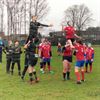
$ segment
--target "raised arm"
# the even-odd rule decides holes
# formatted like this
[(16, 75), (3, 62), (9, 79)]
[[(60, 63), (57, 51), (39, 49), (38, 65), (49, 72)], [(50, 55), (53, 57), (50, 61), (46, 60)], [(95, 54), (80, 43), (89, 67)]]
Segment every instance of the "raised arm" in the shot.
[(52, 24), (48, 25), (40, 23), (38, 23), (38, 26), (48, 27), (52, 27), (53, 25)]
[(81, 37), (76, 34), (74, 34), (75, 37), (79, 39), (82, 39), (82, 37)]

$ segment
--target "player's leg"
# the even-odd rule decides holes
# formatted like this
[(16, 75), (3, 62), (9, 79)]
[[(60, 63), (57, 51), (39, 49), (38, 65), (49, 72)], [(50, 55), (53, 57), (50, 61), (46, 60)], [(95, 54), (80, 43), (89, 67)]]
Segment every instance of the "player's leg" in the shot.
[(67, 80), (70, 80), (70, 75), (71, 67), (71, 63), (69, 61), (67, 71)]
[(31, 70), (33, 70), (33, 74), (35, 78), (35, 82), (38, 82), (39, 81), (39, 77), (38, 79), (36, 71), (33, 65), (33, 69)]
[(89, 64), (90, 68), (90, 72), (92, 72), (92, 62), (90, 60)]
[(31, 41), (33, 37), (32, 33), (31, 35), (30, 33), (25, 43), (26, 44), (27, 44), (29, 40)]
[(70, 57), (67, 57), (68, 64), (67, 71), (67, 78), (69, 81), (70, 77), (71, 65), (72, 60), (72, 56), (68, 56)]
[(6, 64), (6, 73), (9, 73), (10, 71), (11, 59), (7, 59)]
[(38, 59), (39, 58), (35, 58), (31, 61), (33, 61), (32, 65), (32, 69), (34, 77), (35, 77), (35, 81), (38, 82), (37, 74), (35, 69), (34, 66), (36, 66)]
[(2, 52), (1, 50), (0, 57), (0, 63), (2, 63)]
[(85, 81), (85, 77), (84, 68), (84, 61), (81, 61), (81, 73), (82, 77), (81, 81)]
[(34, 42), (37, 43), (39, 42), (39, 37), (38, 39), (37, 35), (33, 35), (38, 33), (32, 33), (34, 34), (29, 34), (29, 35), (25, 43), (26, 44), (29, 42), (27, 41), (31, 41), (34, 37)]
[(50, 58), (47, 59), (48, 71), (50, 72), (51, 71), (51, 67)]
[(21, 76), (21, 71), (20, 60), (17, 61), (18, 71), (18, 75)]
[(24, 68), (22, 72), (21, 79), (23, 80), (27, 71), (28, 67), (29, 66), (24, 66)]
[(24, 77), (28, 68), (29, 59), (28, 56), (30, 55), (25, 54), (25, 60), (24, 65), (24, 69), (23, 69), (21, 78), (24, 79)]
[(43, 60), (43, 70), (45, 71), (46, 68), (46, 64), (47, 60), (45, 57)]
[(30, 83), (33, 83), (34, 81), (33, 75), (33, 71), (34, 63), (35, 63), (34, 58), (35, 58), (33, 53), (31, 53), (29, 54), (28, 65), (29, 65), (28, 70), (30, 79)]
[(75, 72), (77, 83), (77, 84), (81, 84), (80, 74), (79, 69), (81, 65), (80, 66), (80, 61), (77, 61), (75, 67)]
[(41, 57), (40, 61), (41, 59), (40, 64), (40, 72), (43, 73), (44, 72), (43, 69), (43, 59)]
[(12, 76), (13, 74), (13, 73), (15, 62), (12, 62), (11, 71)]
[(54, 73), (51, 69), (51, 61), (49, 57), (47, 63), (48, 67), (48, 71), (52, 74), (54, 74)]
[(81, 84), (80, 74), (78, 66), (75, 66), (75, 72), (77, 80), (77, 84)]
[(85, 81), (85, 77), (84, 68), (83, 66), (81, 69), (82, 80), (80, 81)]
[(67, 60), (63, 60), (63, 79), (66, 80), (66, 74), (67, 70), (68, 62)]
[(85, 64), (85, 71), (87, 74), (88, 70), (88, 59)]
[(29, 81), (32, 85), (33, 80), (34, 82), (33, 75), (33, 69), (31, 65), (29, 65), (28, 69), (29, 77), (30, 78)]

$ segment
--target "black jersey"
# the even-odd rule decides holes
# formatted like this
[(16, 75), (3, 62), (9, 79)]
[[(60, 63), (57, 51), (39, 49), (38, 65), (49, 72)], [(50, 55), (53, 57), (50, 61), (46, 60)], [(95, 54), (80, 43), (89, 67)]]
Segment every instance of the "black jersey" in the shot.
[(38, 22), (34, 21), (36, 22), (31, 21), (30, 24), (30, 32), (38, 32), (39, 25), (40, 26), (48, 27), (48, 25), (42, 24)]
[(16, 61), (20, 60), (20, 56), (22, 52), (20, 46), (16, 47), (13, 48), (12, 60), (15, 61)]
[(11, 59), (12, 58), (13, 50), (13, 46), (6, 46), (4, 49), (4, 53), (6, 53), (6, 57), (7, 59)]
[(36, 22), (31, 21), (30, 24), (30, 33), (33, 37), (37, 37), (35, 36), (37, 35), (39, 26), (49, 27), (47, 26), (49, 25), (45, 25), (35, 21)]
[(35, 54), (36, 53), (36, 49), (37, 47), (35, 43), (34, 42), (30, 42), (30, 43), (27, 49), (28, 52), (31, 52)]

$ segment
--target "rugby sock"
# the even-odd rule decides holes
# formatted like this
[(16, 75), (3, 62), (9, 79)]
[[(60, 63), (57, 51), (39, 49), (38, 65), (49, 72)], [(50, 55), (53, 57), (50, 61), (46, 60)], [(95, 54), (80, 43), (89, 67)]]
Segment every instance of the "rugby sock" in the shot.
[(29, 73), (30, 81), (33, 81), (32, 73)]
[(40, 62), (40, 67), (42, 70), (43, 66), (43, 62)]
[(37, 78), (36, 71), (33, 72), (33, 73), (35, 77), (36, 80)]
[(11, 72), (12, 76), (13, 75), (14, 65), (14, 63), (12, 63)]
[(75, 72), (77, 80), (78, 81), (80, 81), (80, 73), (79, 72)]
[(67, 79), (70, 79), (70, 72), (67, 72)]
[(90, 65), (90, 72), (92, 72), (92, 65)]
[(67, 74), (63, 72), (63, 77), (65, 81), (66, 75)]
[(82, 79), (83, 81), (84, 79), (84, 71), (81, 71)]
[(88, 64), (86, 64), (85, 66), (86, 70), (85, 68), (86, 71), (84, 72), (88, 72)]
[(51, 66), (48, 66), (48, 70), (51, 71)]
[(20, 77), (21, 75), (21, 73), (19, 69), (18, 74)]

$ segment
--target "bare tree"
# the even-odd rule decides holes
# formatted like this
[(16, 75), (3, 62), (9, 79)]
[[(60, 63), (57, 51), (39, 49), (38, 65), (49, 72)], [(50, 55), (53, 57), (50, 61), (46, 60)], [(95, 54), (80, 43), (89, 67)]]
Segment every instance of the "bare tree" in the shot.
[(17, 22), (17, 16), (19, 11), (18, 7), (19, 3), (21, 0), (4, 0), (4, 5), (6, 6), (7, 10), (7, 14), (8, 20), (7, 18), (8, 24), (8, 34), (17, 33), (16, 31), (17, 31), (16, 27), (17, 29), (17, 24), (16, 26)]
[(74, 5), (68, 8), (65, 12), (65, 23), (67, 23), (67, 21), (70, 21), (72, 25), (72, 26), (76, 27), (76, 29), (80, 31), (81, 30), (82, 30), (87, 27), (90, 23), (92, 19), (91, 16), (92, 18), (92, 14), (88, 8), (89, 7), (87, 7), (83, 4), (81, 5)]
[[(26, 10), (25, 11), (26, 11), (26, 14), (28, 12), (29, 16), (28, 16), (28, 19), (29, 19), (28, 22), (26, 22), (28, 25), (26, 30), (29, 30), (29, 26), (31, 25), (29, 24), (31, 20), (32, 15), (34, 15), (38, 17), (38, 20), (42, 20), (43, 18), (46, 17), (47, 14), (48, 14), (49, 11), (49, 7), (48, 6), (47, 0), (30, 0), (28, 1), (28, 0), (24, 1), (27, 2), (26, 4), (30, 4), (28, 6), (29, 9), (27, 9), (27, 5), (26, 5)], [(27, 19), (27, 16), (26, 16), (26, 19)], [(29, 2), (29, 3), (28, 2)]]
[(28, 33), (30, 20), (31, 20), (31, 16), (34, 15), (38, 16), (38, 19), (41, 20), (47, 15), (49, 9), (48, 4), (46, 1), (48, 0), (1, 0), (3, 5), (6, 7), (7, 11), (7, 33), (8, 35), (15, 34), (19, 34), (24, 33), (24, 34)]
[(1, 1), (0, 3), (0, 12), (1, 10), (0, 15), (0, 20), (1, 18), (0, 24), (1, 22), (0, 29), (1, 27), (0, 31), (3, 32), (4, 31), (3, 29), (4, 23), (3, 19), (4, 17), (4, 13), (3, 11), (4, 9)]
[(31, 15), (34, 15), (38, 16), (38, 19), (43, 19), (48, 13), (49, 9), (48, 5), (47, 0), (30, 0), (31, 2), (31, 7), (32, 5), (31, 10)]

